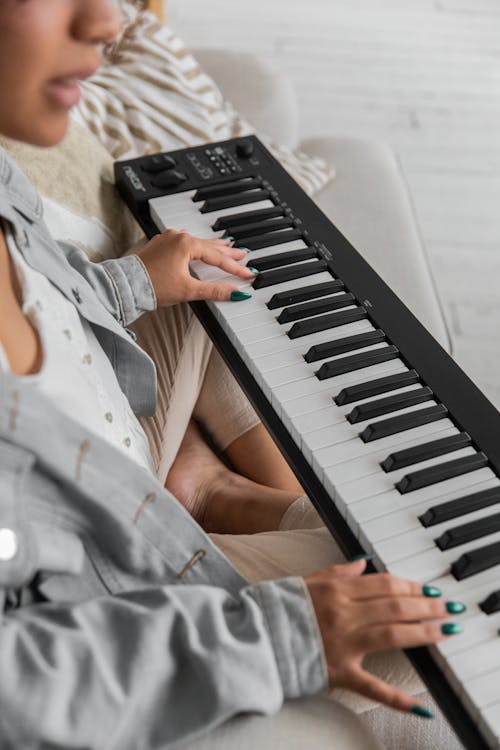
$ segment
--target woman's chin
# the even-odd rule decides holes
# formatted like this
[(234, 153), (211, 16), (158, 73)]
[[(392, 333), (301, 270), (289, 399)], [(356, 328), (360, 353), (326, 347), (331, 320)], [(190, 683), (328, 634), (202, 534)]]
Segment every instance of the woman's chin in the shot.
[(9, 127), (3, 127), (0, 121), (0, 131), (6, 136), (18, 141), (27, 143), (34, 146), (45, 148), (54, 146), (61, 142), (65, 137), (69, 127), (69, 114), (65, 113), (64, 115), (50, 118), (44, 118), (42, 122), (38, 123), (34, 120), (29, 123), (24, 122), (17, 126), (13, 124)]

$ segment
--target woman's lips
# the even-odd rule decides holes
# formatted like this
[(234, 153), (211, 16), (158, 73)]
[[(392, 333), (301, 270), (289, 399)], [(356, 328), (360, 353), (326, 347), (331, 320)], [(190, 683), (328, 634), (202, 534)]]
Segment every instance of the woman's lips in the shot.
[(49, 97), (55, 104), (68, 109), (73, 107), (79, 103), (81, 96), (80, 81), (74, 77), (51, 79), (46, 86), (46, 90)]

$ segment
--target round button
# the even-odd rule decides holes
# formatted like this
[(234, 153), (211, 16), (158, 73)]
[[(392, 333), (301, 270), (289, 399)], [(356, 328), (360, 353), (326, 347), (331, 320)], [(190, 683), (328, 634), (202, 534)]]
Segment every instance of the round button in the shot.
[(17, 553), (18, 547), (17, 535), (13, 530), (6, 528), (0, 528), (0, 561), (8, 561), (14, 558)]
[(239, 157), (244, 158), (249, 158), (253, 155), (254, 149), (254, 143), (249, 140), (242, 140), (237, 143), (236, 148), (236, 152)]

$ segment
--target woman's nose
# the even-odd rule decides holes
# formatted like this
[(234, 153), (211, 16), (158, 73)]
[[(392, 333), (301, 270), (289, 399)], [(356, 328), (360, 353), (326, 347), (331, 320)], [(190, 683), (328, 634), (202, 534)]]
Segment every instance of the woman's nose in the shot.
[(122, 25), (122, 16), (119, 7), (118, 0), (82, 0), (79, 4), (78, 14), (73, 25), (73, 33), (75, 37), (82, 41), (87, 41), (96, 44), (112, 42), (120, 32)]

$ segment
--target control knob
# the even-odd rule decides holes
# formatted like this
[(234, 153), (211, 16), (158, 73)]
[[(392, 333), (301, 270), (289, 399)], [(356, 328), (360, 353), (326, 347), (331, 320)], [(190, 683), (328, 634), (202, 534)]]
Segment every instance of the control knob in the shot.
[(236, 152), (239, 157), (244, 158), (249, 158), (253, 155), (254, 151), (254, 145), (253, 141), (249, 140), (240, 140), (236, 145)]

